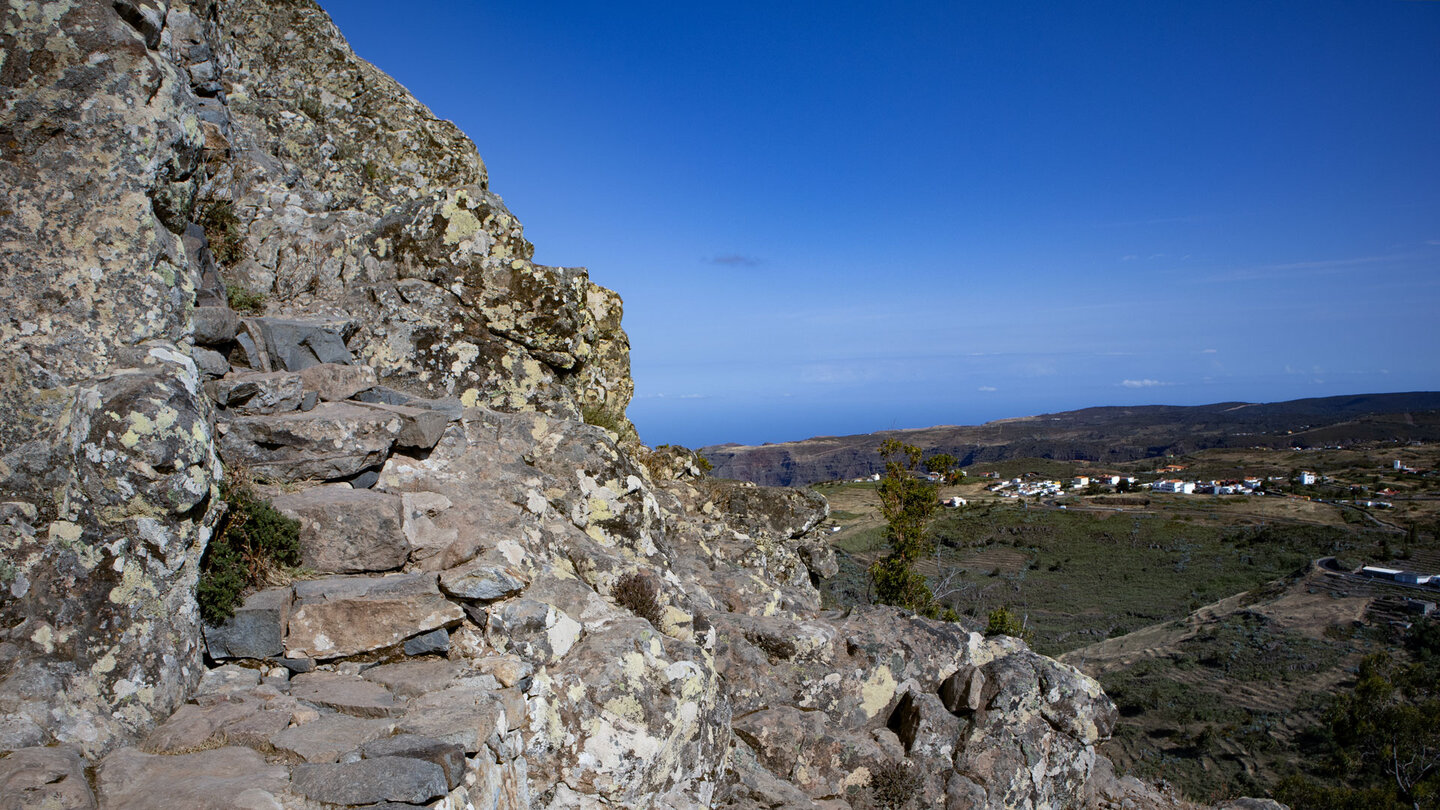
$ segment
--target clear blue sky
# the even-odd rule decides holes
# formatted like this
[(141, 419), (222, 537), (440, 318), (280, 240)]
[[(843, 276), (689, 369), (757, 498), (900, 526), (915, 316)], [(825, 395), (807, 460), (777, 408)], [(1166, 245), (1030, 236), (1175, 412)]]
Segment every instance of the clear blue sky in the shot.
[(593, 279), (623, 295), (637, 394), (629, 412), (647, 443), (748, 443), (992, 419), (1098, 405), (1254, 401), (1440, 387), (1440, 1), (1272, 2), (724, 2), (468, 2), (329, 0), (323, 3), (357, 52), (397, 78), (438, 115), (455, 121), (478, 145), (496, 190), (522, 221), (542, 263), (589, 267)]

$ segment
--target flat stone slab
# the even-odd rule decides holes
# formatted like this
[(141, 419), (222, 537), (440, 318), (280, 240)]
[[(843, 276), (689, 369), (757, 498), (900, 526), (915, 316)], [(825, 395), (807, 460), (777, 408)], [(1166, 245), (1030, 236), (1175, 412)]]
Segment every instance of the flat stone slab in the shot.
[(343, 485), (319, 487), (273, 497), (270, 502), (276, 509), (300, 522), (300, 544), (303, 565), (321, 573), (351, 573), (374, 572), (398, 569), (404, 564), (411, 550), (411, 545), (405, 534), (403, 504), (400, 496), (367, 489), (354, 489)]
[(439, 411), (451, 421), (457, 421), (463, 417), (464, 406), (458, 397), (448, 397), (432, 399), (412, 395), (383, 386), (377, 386), (358, 393), (351, 398), (362, 402), (396, 405)]
[(348, 322), (337, 322), (315, 319), (287, 319), (262, 317), (249, 319), (264, 342), (264, 348), (273, 367), (291, 371), (297, 371), (316, 365), (328, 363), (348, 364), (353, 362), (353, 357), (346, 346), (344, 336), (353, 325)]
[(353, 717), (348, 715), (327, 713), (308, 723), (284, 729), (271, 737), (269, 741), (276, 751), (294, 761), (317, 763), (334, 762), (344, 755), (357, 750), (364, 743), (393, 734), (397, 728), (395, 722), (387, 719)]
[(249, 658), (260, 659), (280, 656), (283, 652), (285, 630), (289, 616), (292, 597), (291, 587), (283, 587), (263, 590), (250, 595), (229, 620), (218, 626), (207, 625), (202, 628), (207, 650), (212, 658), (219, 660), (234, 658)]
[(270, 737), (289, 727), (298, 705), (293, 698), (259, 693), (233, 693), (212, 697), (203, 704), (186, 704), (147, 736), (140, 747), (147, 753), (170, 754), (231, 744), (259, 747), (267, 746)]
[(476, 560), (442, 573), (439, 582), (441, 590), (452, 597), (475, 601), (490, 602), (517, 594), (528, 585), (528, 579), (520, 572), (511, 567)]
[(264, 415), (294, 411), (300, 409), (305, 391), (299, 374), (283, 372), (241, 372), (207, 382), (205, 388), (207, 395), (219, 406), (229, 412), (238, 415)]
[(296, 675), (290, 680), (289, 693), (292, 698), (305, 701), (357, 717), (387, 717), (403, 712), (404, 701), (396, 699), (395, 695), (383, 685), (358, 676), (332, 672), (317, 671)]
[(397, 727), (403, 732), (429, 737), (461, 747), (469, 755), (481, 750), (487, 740), (500, 740), (507, 730), (508, 718), (504, 717), (504, 707), (492, 689), (483, 686), (461, 685), (423, 695), (410, 701), (405, 714), (397, 721)]
[(158, 805), (192, 810), (251, 810), (258, 807), (279, 807), (276, 795), (284, 791), (289, 781), (288, 769), (284, 766), (267, 764), (263, 756), (248, 748), (234, 746), (188, 754), (162, 756), (146, 754), (132, 748), (117, 750), (103, 760), (98, 770), (97, 788), (100, 804), (108, 810), (154, 810)]
[(375, 370), (369, 366), (332, 363), (323, 363), (306, 367), (299, 372), (305, 388), (316, 392), (322, 401), (339, 401), (347, 399), (360, 392), (374, 387), (378, 381)]
[(380, 464), (386, 459), (405, 423), (402, 416), (369, 406), (353, 403), (322, 403), (312, 410), (282, 414), (242, 416), (223, 422), (219, 451), (226, 464), (242, 464), (258, 476), (277, 481), (330, 480), (348, 477)]
[(442, 768), (449, 788), (454, 790), (463, 780), (466, 766), (465, 753), (461, 747), (423, 736), (410, 734), (399, 734), (391, 737), (381, 738), (361, 746), (360, 750), (363, 757), (369, 759), (387, 756), (409, 757), (433, 762)]
[(285, 646), (287, 657), (311, 657), (322, 660), (338, 658), (389, 647), (415, 635), (458, 624), (465, 617), (462, 608), (439, 593), (434, 574), (415, 573), (373, 577), (332, 577), (295, 583), (296, 603), (291, 615)]
[(397, 756), (383, 756), (347, 763), (298, 765), (294, 770), (292, 788), (295, 792), (317, 801), (341, 805), (369, 805), (386, 801), (420, 804), (443, 796), (449, 789), (444, 771), (440, 765), (429, 760)]
[(378, 404), (366, 403), (366, 406), (400, 417), (404, 422), (396, 440), (398, 446), (422, 449), (432, 448), (438, 443), (450, 421), (449, 415), (439, 411), (400, 405)]
[(446, 660), (417, 660), (377, 666), (365, 670), (360, 677), (381, 685), (395, 694), (404, 697), (416, 697), (431, 692), (439, 691), (452, 685), (468, 671), (462, 664)]
[(76, 749), (68, 746), (27, 748), (14, 751), (0, 760), (0, 808), (53, 808), (57, 810), (93, 810), (98, 805), (85, 776), (85, 762)]

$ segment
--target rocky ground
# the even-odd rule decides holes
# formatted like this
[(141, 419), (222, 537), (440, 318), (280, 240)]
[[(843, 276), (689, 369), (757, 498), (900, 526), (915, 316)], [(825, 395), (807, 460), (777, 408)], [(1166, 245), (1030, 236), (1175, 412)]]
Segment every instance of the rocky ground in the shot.
[[(0, 236), (8, 317), (0, 325), (0, 549), (0, 807), (376, 807), (511, 808), (1182, 807), (1174, 798), (1113, 774), (1094, 748), (1114, 726), (1115, 708), (1092, 680), (1011, 640), (882, 608), (822, 613), (815, 581), (836, 571), (826, 545), (808, 535), (829, 508), (814, 494), (703, 479), (687, 453), (644, 449), (623, 414), (632, 390), (619, 298), (576, 269), (536, 266), (518, 223), (491, 191), (474, 145), (349, 50), (324, 13), (305, 0), (57, 0), (0, 9)], [(218, 484), (241, 469), (262, 482), (275, 507), (299, 520), (305, 577), (251, 594), (231, 621), (204, 627), (194, 597), (200, 559), (223, 511)], [(620, 595), (626, 581), (654, 592), (654, 604)], [(253, 296), (241, 314), (228, 284)]]

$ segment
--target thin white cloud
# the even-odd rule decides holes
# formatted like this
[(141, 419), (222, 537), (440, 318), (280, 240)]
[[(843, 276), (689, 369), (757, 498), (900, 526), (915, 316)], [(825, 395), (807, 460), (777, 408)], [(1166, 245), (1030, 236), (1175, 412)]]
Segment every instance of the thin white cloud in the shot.
[(1208, 348), (1201, 351), (1202, 354), (1214, 354), (1218, 353), (1218, 350), (1214, 348)]
[(722, 254), (714, 256), (706, 260), (710, 263), (727, 266), (752, 267), (756, 267), (763, 263), (763, 259), (756, 257), (743, 254), (733, 254)]
[(1173, 385), (1173, 383), (1146, 378), (1137, 380), (1131, 379), (1122, 380), (1118, 385), (1129, 388), (1144, 388)]
[(981, 392), (994, 392), (998, 391), (997, 387), (985, 385), (987, 386), (980, 386), (977, 390)]

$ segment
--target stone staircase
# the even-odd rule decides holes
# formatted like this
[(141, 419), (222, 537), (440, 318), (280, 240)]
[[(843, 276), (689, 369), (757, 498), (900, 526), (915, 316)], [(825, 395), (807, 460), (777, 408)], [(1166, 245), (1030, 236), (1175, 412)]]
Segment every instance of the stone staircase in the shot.
[[(437, 492), (373, 489), (394, 452), (428, 453), (463, 412), (458, 400), (430, 400), (379, 387), (373, 368), (356, 364), (343, 343), (344, 323), (311, 319), (243, 318), (225, 306), (198, 307), (195, 334), (207, 361), (205, 390), (214, 404), (222, 461), (268, 483), (263, 487), (279, 511), (301, 522), (302, 567), (316, 577), (252, 593), (225, 624), (203, 628), (209, 669), (192, 700), (135, 746), (110, 753), (96, 771), (96, 794), (106, 808), (152, 808), (160, 795), (166, 806), (276, 808), (318, 803), (323, 806), (529, 807), (520, 733), (528, 721), (526, 693), (534, 668), (522, 658), (486, 647), (485, 627), (506, 627), (505, 617), (489, 618), (485, 606), (523, 591), (529, 580), (507, 564), (474, 558), (439, 572), (460, 532), (434, 523), (452, 502)], [(59, 755), (43, 767), (57, 796), (74, 783), (73, 762)]]

